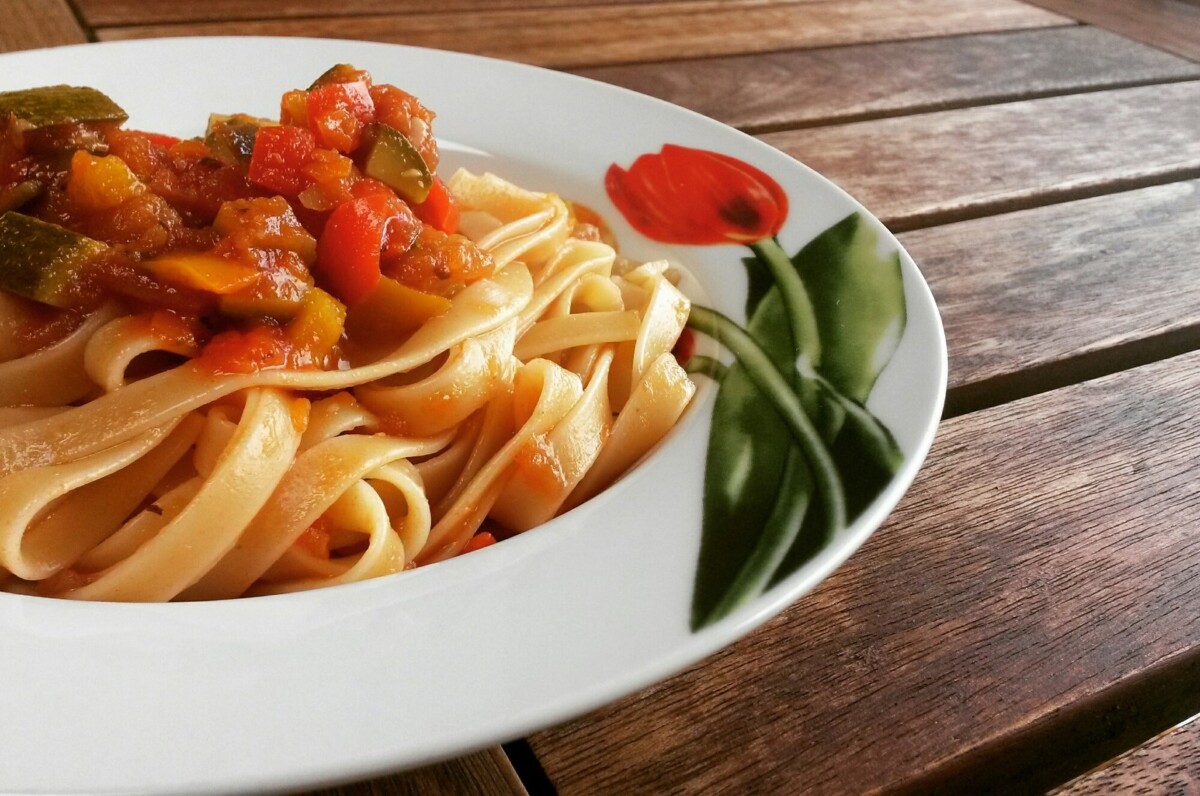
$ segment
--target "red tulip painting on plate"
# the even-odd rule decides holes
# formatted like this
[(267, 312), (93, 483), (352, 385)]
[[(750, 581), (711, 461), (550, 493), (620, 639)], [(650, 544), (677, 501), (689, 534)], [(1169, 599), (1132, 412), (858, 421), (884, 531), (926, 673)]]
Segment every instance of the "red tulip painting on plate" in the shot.
[(692, 356), (686, 367), (720, 382), (706, 458), (703, 531), (692, 605), (693, 630), (715, 622), (785, 578), (815, 556), (881, 493), (904, 459), (888, 429), (864, 406), (877, 378), (900, 340), (906, 321), (899, 252), (880, 250), (878, 234), (865, 217), (854, 213), (821, 233), (791, 257), (776, 238), (788, 219), (789, 201), (779, 184), (762, 171), (727, 155), (668, 144), (658, 153), (639, 156), (627, 170), (613, 163), (604, 182), (613, 204), (638, 232), (658, 242), (695, 245), (741, 244), (753, 254), (741, 260), (750, 281), (743, 326), (712, 309), (693, 305), (688, 327), (715, 340), (734, 357), (731, 365), (706, 356)]

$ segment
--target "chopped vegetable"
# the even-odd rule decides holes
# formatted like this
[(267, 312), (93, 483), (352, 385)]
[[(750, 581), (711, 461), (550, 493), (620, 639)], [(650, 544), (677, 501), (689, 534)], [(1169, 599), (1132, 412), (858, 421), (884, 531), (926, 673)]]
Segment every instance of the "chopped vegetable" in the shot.
[(263, 128), (257, 133), (248, 171), (248, 177), (251, 182), (269, 190), (293, 197), (299, 194), (307, 185), (309, 181), (304, 169), (311, 158), (317, 142), (313, 133), (305, 128), (285, 126)]
[(203, 141), (214, 156), (223, 162), (244, 168), (249, 165), (258, 131), (263, 127), (276, 126), (277, 123), (244, 114), (227, 115), (211, 114)]
[(0, 92), (0, 117), (11, 114), (34, 128), (84, 122), (104, 122), (119, 123), (125, 121), (128, 117), (124, 110), (103, 93), (93, 88), (58, 85), (17, 91)]
[(41, 194), (43, 190), (43, 186), (35, 180), (27, 180), (10, 186), (0, 187), (0, 213), (19, 209), (24, 205)]
[(462, 552), (465, 553), (485, 548), (496, 543), (496, 540), (493, 534), (487, 531), (483, 531), (474, 535), (464, 547)]
[(376, 193), (343, 203), (332, 212), (318, 243), (318, 256), (315, 272), (336, 296), (351, 306), (363, 299), (378, 283), (381, 273), (380, 257), (385, 245), (392, 243), (412, 242), (420, 225), (405, 204), (393, 196)]
[(175, 251), (160, 256), (142, 264), (155, 276), (165, 282), (223, 295), (233, 293), (250, 285), (258, 279), (259, 272), (253, 267), (206, 252)]
[(66, 187), (68, 196), (83, 212), (95, 212), (115, 209), (130, 199), (146, 190), (123, 159), (113, 156), (96, 157), (83, 150), (77, 150), (72, 157), (70, 171)]
[(332, 352), (342, 336), (346, 314), (346, 307), (326, 291), (314, 289), (307, 293), (301, 303), (299, 312), (286, 326), (285, 333), (294, 348), (290, 363), (293, 366), (320, 365)]
[(372, 290), (350, 309), (346, 321), (346, 327), (350, 334), (361, 339), (391, 341), (418, 328), (430, 319), (446, 312), (452, 304), (448, 298), (423, 292), (402, 284), (383, 275)]
[(374, 105), (366, 82), (334, 83), (315, 88), (308, 92), (306, 107), (309, 128), (316, 136), (319, 145), (345, 153), (353, 152), (362, 141), (364, 126), (374, 121)]
[(435, 177), (429, 193), (423, 202), (414, 208), (417, 217), (425, 223), (445, 233), (452, 233), (457, 231), (459, 219), (459, 210), (457, 204), (445, 183), (439, 178)]
[(365, 70), (361, 70), (347, 64), (337, 64), (329, 69), (316, 79), (309, 87), (309, 91), (324, 86), (335, 84), (363, 82), (369, 87), (372, 82), (371, 76)]
[(432, 175), (423, 158), (406, 136), (387, 124), (376, 123), (368, 126), (360, 155), (364, 173), (386, 184), (412, 203), (424, 203), (434, 183)]
[(0, 287), (22, 296), (53, 306), (65, 308), (70, 306), (87, 264), (106, 250), (104, 244), (56, 225), (11, 211), (0, 216)]

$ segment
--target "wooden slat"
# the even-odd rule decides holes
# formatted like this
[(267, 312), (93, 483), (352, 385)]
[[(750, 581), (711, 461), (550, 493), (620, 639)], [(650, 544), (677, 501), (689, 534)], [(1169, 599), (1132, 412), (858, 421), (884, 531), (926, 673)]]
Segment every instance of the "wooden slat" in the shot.
[(65, 0), (0, 0), (0, 18), (4, 19), (0, 27), (0, 52), (14, 51), (87, 42), (87, 35), (77, 22)]
[(1200, 289), (1195, 252), (1200, 251), (1200, 180), (1172, 184), (911, 232), (899, 236), (929, 281), (943, 316), (951, 362), (948, 409), (952, 414), (982, 403), (996, 403), (1015, 394), (1030, 394), (1088, 376), (1180, 350), (1200, 347)]
[(848, 121), (1116, 87), (1200, 77), (1200, 66), (1099, 29), (1079, 26), (1017, 32), (937, 38), (844, 47), (581, 69), (577, 73), (658, 97), (748, 131)]
[[(1200, 405), (1200, 354), (1193, 354), (946, 421), (918, 481), (883, 528), (818, 590), (763, 629), (680, 676), (567, 725), (538, 734), (531, 744), (561, 794), (676, 791), (855, 793), (914, 786), (949, 763), (985, 748), (993, 752), (977, 772), (999, 793), (1045, 788), (1038, 770), (1011, 768), (1012, 746), (1032, 725), (1051, 725), (1057, 732), (1033, 739), (1036, 759), (1056, 771), (1109, 735), (1118, 735), (1137, 710), (1085, 717), (1066, 709), (1098, 700), (1153, 666), (1198, 652), (1200, 633), (1200, 550), (1194, 542), (1200, 516), (1195, 407)], [(1200, 694), (1175, 682), (1174, 703), (1197, 702)]]
[[(275, 0), (174, 0), (170, 2), (147, 3), (143, 0), (75, 0), (88, 23), (97, 26), (135, 25), (186, 22), (327, 17), (331, 15), (331, 6), (328, 0), (290, 0), (283, 4)], [(364, 15), (389, 15), (428, 12), (432, 5), (426, 0), (341, 0), (336, 7), (337, 16)], [(506, 9), (545, 9), (557, 7), (585, 5), (577, 0), (440, 0), (436, 5), (437, 10), (461, 12)], [(594, 6), (627, 4), (630, 0), (587, 0), (586, 5)], [(768, 3), (826, 2), (828, 0), (762, 0)], [(638, 0), (643, 3), (669, 2), (672, 0)]]
[(841, 0), (812, 3), (765, 3), (760, 0), (697, 1), (609, 6), (351, 17), (107, 28), (98, 32), (102, 39), (218, 34), (297, 35), (366, 39), (470, 52), (550, 66), (565, 67), (813, 47), (1069, 24), (1067, 19), (1014, 0), (991, 0), (983, 6), (974, 0), (893, 0), (883, 5), (875, 0)]
[(1200, 82), (1193, 81), (1050, 98), (762, 135), (763, 140), (789, 153), (841, 185), (897, 231), (1142, 185), (1200, 176)]
[(1161, 735), (1088, 774), (1055, 791), (1053, 796), (1103, 796), (1116, 793), (1188, 794), (1200, 791), (1200, 720), (1194, 720)]
[(1033, 4), (1094, 25), (1100, 26), (1137, 40), (1200, 62), (1200, 3), (1195, 0), (1027, 0)]
[(433, 794), (455, 794), (459, 796), (526, 796), (527, 793), (502, 750), (495, 748), (398, 775), (312, 792), (308, 796), (429, 796)]

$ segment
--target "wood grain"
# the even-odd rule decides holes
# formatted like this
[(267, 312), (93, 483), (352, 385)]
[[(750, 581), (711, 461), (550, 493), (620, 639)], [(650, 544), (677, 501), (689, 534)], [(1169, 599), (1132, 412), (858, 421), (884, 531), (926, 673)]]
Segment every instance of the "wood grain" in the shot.
[(1200, 251), (1200, 181), (1182, 182), (901, 234), (901, 241), (920, 266), (938, 302), (946, 332), (951, 362), (947, 411), (952, 414), (1058, 386), (1182, 350), (1200, 347), (1200, 279), (1196, 279), (1196, 251)]
[[(1094, 700), (1164, 660), (1196, 652), (1200, 631), (1200, 551), (1194, 541), (1200, 518), (1200, 485), (1193, 474), (1200, 438), (1195, 432), (1195, 407), (1200, 404), (1200, 354), (1193, 354), (946, 421), (918, 481), (883, 528), (820, 588), (769, 625), (679, 677), (564, 726), (534, 736), (531, 743), (560, 794), (682, 791), (854, 793), (900, 788), (981, 747), (1005, 748), (1034, 722), (1056, 724), (1054, 755), (1041, 735), (1036, 753), (1060, 769), (1079, 734), (1092, 742), (1101, 723), (1062, 723), (1069, 707)], [(1031, 790), (998, 755), (981, 769), (995, 791)], [(1119, 736), (1124, 715), (1116, 713), (1102, 730)], [(1176, 703), (1200, 698), (1176, 682)]]
[(1193, 720), (1186, 724), (1172, 729), (1124, 755), (1054, 791), (1054, 796), (1099, 796), (1116, 793), (1155, 793), (1194, 794), (1200, 792), (1200, 720)]
[(1200, 82), (1193, 81), (1041, 99), (762, 135), (762, 140), (785, 151), (838, 183), (897, 231), (926, 226), (1127, 188), (1200, 176)]
[(505, 793), (514, 796), (526, 796), (526, 791), (501, 749), (496, 748), (467, 755), (460, 758), (398, 775), (312, 792), (308, 796), (428, 796), (432, 794), (455, 794), (459, 796), (500, 796)]
[(1108, 88), (1200, 77), (1200, 66), (1097, 28), (1078, 26), (1015, 32), (948, 37), (843, 47), (580, 69), (578, 74), (650, 94), (751, 132), (915, 113)]
[(786, 3), (757, 0), (698, 0), (629, 5), (350, 17), (102, 28), (98, 33), (101, 39), (220, 34), (306, 36), (377, 40), (476, 53), (549, 66), (565, 67), (828, 46), (867, 42), (1071, 24), (1068, 19), (1014, 0), (990, 0), (984, 7), (974, 0), (896, 0), (883, 4), (870, 0)]
[[(275, 0), (174, 0), (170, 2), (147, 3), (143, 0), (75, 0), (88, 24), (104, 26), (186, 22), (327, 17), (332, 14), (329, 0), (289, 0), (283, 4)], [(441, 0), (435, 5), (439, 11), (465, 12), (504, 9), (542, 9), (583, 5), (577, 0)], [(341, 0), (336, 7), (337, 16), (366, 15), (389, 15), (428, 12), (432, 4), (424, 0)], [(630, 0), (586, 0), (589, 6), (628, 4)], [(772, 3), (824, 2), (828, 0), (764, 0)], [(667, 2), (671, 0), (638, 0), (642, 3)]]
[(0, 0), (0, 16), (4, 21), (0, 26), (0, 52), (14, 51), (87, 42), (87, 36), (76, 20), (66, 0)]
[(1200, 62), (1200, 3), (1195, 0), (1027, 0), (1033, 4), (1091, 24), (1108, 29), (1128, 37)]

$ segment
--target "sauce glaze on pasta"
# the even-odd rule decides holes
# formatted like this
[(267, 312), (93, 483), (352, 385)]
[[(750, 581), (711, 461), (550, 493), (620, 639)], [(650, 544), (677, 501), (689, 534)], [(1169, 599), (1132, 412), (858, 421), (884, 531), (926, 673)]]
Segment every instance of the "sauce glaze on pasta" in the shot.
[[(345, 85), (364, 82), (369, 92), (338, 89), (373, 105), (313, 114), (314, 90), (284, 94), (282, 125), (310, 130), (329, 155), (309, 155), (300, 179), (280, 192), (253, 180), (254, 165), (215, 155), (211, 142), (177, 142), (100, 123), (59, 129), (43, 144), (12, 115), (1, 124), (0, 190), (33, 181), (38, 194), (15, 210), (106, 244), (67, 300), (54, 307), (0, 290), (0, 589), (68, 598), (121, 601), (216, 599), (302, 590), (378, 577), (449, 558), (536, 526), (600, 492), (655, 445), (679, 418), (695, 389), (672, 354), (690, 309), (664, 264), (623, 262), (581, 210), (553, 194), (528, 191), (488, 174), (458, 173), (442, 184), (449, 213), (408, 200), (420, 221), (398, 232), (393, 217), (374, 242), (384, 276), (404, 286), (401, 303), (414, 317), (390, 317), (342, 273), (329, 226), (340, 205), (385, 194), (364, 172), (356, 136), (387, 113), (433, 172), (437, 156), (428, 113), (410, 96), (340, 66)], [(110, 197), (90, 195), (114, 186), (87, 179), (86, 169), (117, 169), (114, 151), (129, 155)], [(388, 239), (412, 238), (398, 254)], [(237, 268), (201, 259), (212, 254)]]

